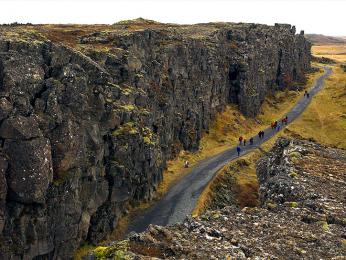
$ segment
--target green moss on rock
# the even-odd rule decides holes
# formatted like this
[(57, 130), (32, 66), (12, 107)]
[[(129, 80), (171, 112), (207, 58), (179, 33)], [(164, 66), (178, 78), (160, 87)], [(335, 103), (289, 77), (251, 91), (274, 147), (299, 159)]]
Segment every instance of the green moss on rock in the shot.
[(328, 223), (325, 221), (318, 221), (317, 223), (320, 227), (321, 225), (322, 230), (325, 232), (329, 232), (330, 230)]
[(93, 251), (95, 257), (99, 260), (111, 259), (118, 260), (129, 260), (130, 258), (131, 257), (127, 254), (128, 248), (128, 240), (123, 240), (111, 246), (102, 246), (96, 247)]
[(268, 209), (272, 210), (277, 208), (278, 205), (275, 203), (268, 202), (266, 205)]
[(129, 134), (133, 135), (138, 134), (138, 129), (135, 123), (133, 122), (129, 122), (122, 125), (111, 134), (114, 136), (118, 136), (120, 135)]
[(290, 201), (292, 202), (288, 202), (288, 206), (294, 208), (298, 207), (299, 203), (298, 202)]
[(298, 176), (298, 174), (296, 172), (292, 172), (288, 175), (292, 178), (297, 178)]

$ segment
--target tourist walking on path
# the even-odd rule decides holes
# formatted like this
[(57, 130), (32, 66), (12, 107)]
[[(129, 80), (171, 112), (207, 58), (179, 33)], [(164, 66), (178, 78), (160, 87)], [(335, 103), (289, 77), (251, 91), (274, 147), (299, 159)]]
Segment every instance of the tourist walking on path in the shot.
[(254, 141), (252, 137), (251, 137), (249, 141), (251, 146), (252, 144), (253, 146), (253, 141)]
[(243, 140), (243, 137), (241, 135), (239, 138), (239, 145), (241, 145)]
[(259, 131), (258, 134), (259, 139), (261, 139), (262, 131)]
[(277, 131), (279, 131), (281, 126), (280, 122), (277, 123), (277, 129), (276, 127)]
[(305, 91), (304, 93), (304, 97), (309, 98), (310, 95), (308, 91)]
[(271, 126), (272, 130), (276, 129), (275, 128), (275, 123), (273, 122), (272, 121)]
[(238, 156), (239, 158), (241, 150), (240, 146), (236, 146), (238, 147), (236, 148), (237, 150)]
[(185, 169), (186, 168), (189, 168), (189, 163), (187, 159), (184, 164)]
[(265, 138), (264, 137), (264, 131), (261, 131), (261, 139)]
[(288, 123), (288, 116), (286, 115), (284, 119), (284, 122), (286, 126)]
[(244, 137), (243, 144), (245, 147), (246, 145), (246, 139)]
[(276, 121), (271, 124), (272, 130), (275, 130), (277, 128), (278, 122), (279, 121)]

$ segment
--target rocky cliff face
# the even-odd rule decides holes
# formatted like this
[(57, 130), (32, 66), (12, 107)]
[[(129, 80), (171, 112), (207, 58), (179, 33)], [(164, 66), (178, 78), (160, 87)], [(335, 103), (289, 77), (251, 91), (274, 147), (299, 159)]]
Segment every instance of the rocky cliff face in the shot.
[(310, 45), (305, 40), (303, 35), (295, 35), (295, 28), (288, 25), (276, 25), (272, 27), (263, 25), (218, 23), (188, 26), (168, 25), (139, 20), (108, 26), (4, 26), (0, 27), (0, 198), (0, 258), (15, 258), (52, 257), (64, 259), (71, 257), (75, 249), (85, 240), (96, 242), (100, 240), (114, 228), (129, 202), (151, 199), (161, 179), (166, 160), (182, 149), (197, 150), (202, 132), (208, 129), (208, 125), (218, 111), (222, 110), (227, 103), (236, 103), (244, 114), (251, 116), (255, 115), (267, 93), (282, 88), (291, 80), (298, 80), (310, 65)]

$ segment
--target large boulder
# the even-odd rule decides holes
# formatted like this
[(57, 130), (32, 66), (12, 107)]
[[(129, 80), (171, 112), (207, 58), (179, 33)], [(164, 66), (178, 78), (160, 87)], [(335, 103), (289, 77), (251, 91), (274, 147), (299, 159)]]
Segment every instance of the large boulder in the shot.
[(24, 203), (43, 203), (45, 200), (45, 195), (48, 187), (53, 179), (53, 175), (51, 151), (50, 141), (45, 138), (35, 138), (37, 139), (23, 141), (13, 140), (9, 139), (5, 141), (3, 150), (7, 155), (9, 159), (10, 165), (7, 175), (7, 181), (9, 188), (9, 193), (10, 199)]
[(0, 129), (0, 137), (6, 139), (25, 140), (38, 137), (42, 137), (42, 134), (36, 121), (33, 117), (26, 117), (19, 115), (15, 117), (11, 117), (7, 119), (1, 124)]

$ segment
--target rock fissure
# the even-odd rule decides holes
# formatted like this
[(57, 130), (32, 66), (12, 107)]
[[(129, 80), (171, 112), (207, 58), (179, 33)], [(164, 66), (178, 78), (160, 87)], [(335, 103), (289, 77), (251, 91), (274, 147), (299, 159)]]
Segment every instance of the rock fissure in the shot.
[[(203, 132), (207, 132), (209, 126), (216, 114), (224, 109), (227, 104), (234, 102), (247, 117), (256, 115), (266, 95), (276, 89), (284, 87), (282, 78), (286, 75), (299, 77), (310, 68), (310, 44), (289, 25), (268, 26), (264, 25), (220, 23), (183, 26), (136, 22), (112, 25), (107, 30), (80, 32), (66, 30), (62, 33), (61, 42), (57, 43), (49, 29), (41, 30), (43, 26), (33, 26), (27, 31), (22, 26), (12, 27), (0, 26), (2, 34), (0, 41), (0, 137), (3, 143), (0, 158), (0, 217), (0, 245), (0, 258), (18, 257), (32, 258), (53, 253), (53, 257), (69, 258), (83, 241), (95, 243), (101, 240), (112, 231), (130, 203), (152, 199), (160, 181), (168, 159), (172, 158), (182, 149), (197, 150)], [(66, 42), (63, 36), (68, 36), (76, 42)], [(42, 207), (33, 209), (33, 205), (39, 203)], [(12, 244), (18, 245), (14, 251)]]

